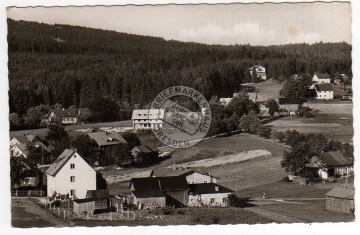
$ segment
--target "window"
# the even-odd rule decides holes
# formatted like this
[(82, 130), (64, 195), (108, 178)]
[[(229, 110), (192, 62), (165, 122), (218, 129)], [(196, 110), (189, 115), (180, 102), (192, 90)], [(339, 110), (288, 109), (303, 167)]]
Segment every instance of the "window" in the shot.
[(215, 198), (211, 198), (210, 201), (210, 203), (215, 203)]
[(228, 198), (223, 198), (223, 203), (227, 203), (228, 199), (227, 201)]
[(73, 189), (71, 190), (70, 191), (70, 196), (75, 196), (75, 190)]
[(204, 183), (207, 183), (207, 181), (204, 181)]
[(75, 182), (75, 176), (70, 176), (70, 182)]
[(70, 169), (75, 169), (75, 164), (70, 164)]

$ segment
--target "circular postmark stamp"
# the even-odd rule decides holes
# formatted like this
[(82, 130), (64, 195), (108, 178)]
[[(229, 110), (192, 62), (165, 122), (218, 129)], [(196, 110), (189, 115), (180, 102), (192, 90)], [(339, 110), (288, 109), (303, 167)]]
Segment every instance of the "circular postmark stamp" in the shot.
[[(172, 86), (160, 92), (151, 103), (148, 115), (152, 132), (161, 142), (170, 147), (175, 148), (187, 148), (195, 145), (204, 139), (210, 128), (211, 122), (211, 111), (209, 103), (203, 95), (198, 91), (192, 88), (185, 86)], [(188, 102), (182, 103), (184, 99)], [(184, 105), (189, 103), (192, 105)]]

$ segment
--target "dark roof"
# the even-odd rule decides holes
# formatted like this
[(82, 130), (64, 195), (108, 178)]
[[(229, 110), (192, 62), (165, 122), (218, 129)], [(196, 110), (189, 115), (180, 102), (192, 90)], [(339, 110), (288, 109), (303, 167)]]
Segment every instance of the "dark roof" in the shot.
[(306, 101), (302, 98), (279, 98), (279, 103), (280, 105), (291, 104), (296, 104), (301, 105)]
[(332, 85), (330, 84), (315, 84), (317, 92), (318, 91), (333, 91)]
[(352, 162), (354, 161), (354, 157), (353, 153), (352, 153), (349, 151), (345, 151), (343, 154), (345, 158)]
[[(175, 169), (171, 168), (161, 168), (153, 169), (151, 175), (157, 177), (162, 177), (167, 176), (165, 177), (172, 176), (184, 176), (192, 173), (195, 172), (205, 175), (209, 174), (209, 173), (205, 167), (197, 167), (195, 168), (188, 168), (184, 169), (180, 168)], [(214, 176), (213, 176), (211, 177), (218, 178)]]
[(66, 163), (76, 152), (73, 150), (69, 149), (65, 149), (63, 152), (55, 161), (48, 169), (46, 172), (46, 173), (50, 175), (55, 176)]
[(84, 199), (78, 199), (72, 201), (79, 204), (80, 203), (92, 202), (96, 200), (91, 198), (86, 198)]
[(49, 113), (50, 115), (51, 111), (58, 117), (77, 117), (78, 114), (76, 109), (72, 108), (64, 109), (55, 108), (57, 109), (52, 109)]
[(23, 154), (28, 155), (29, 152), (28, 152), (26, 144), (20, 143), (16, 144), (15, 143), (14, 148), (16, 146)]
[(96, 142), (98, 146), (102, 146), (117, 145), (121, 143), (127, 144), (127, 142), (119, 133), (115, 132), (109, 132), (99, 131), (97, 132), (87, 133), (88, 136)]
[(190, 192), (190, 194), (206, 194), (223, 193), (233, 193), (234, 191), (223, 186), (213, 183), (203, 183), (199, 184), (189, 184)]
[(188, 187), (187, 182), (185, 177), (181, 176), (175, 176), (171, 177), (152, 177), (136, 178), (132, 178), (131, 180), (130, 187), (132, 184), (135, 190), (132, 191), (135, 196), (138, 195), (153, 197), (154, 195), (161, 196), (163, 191), (165, 192), (168, 191), (184, 190), (188, 190)]
[(332, 197), (347, 199), (354, 199), (354, 197), (355, 189), (351, 188), (348, 188), (336, 187), (334, 188), (325, 194), (325, 196)]
[(153, 150), (153, 148), (148, 145), (139, 145), (141, 146), (137, 146), (133, 147), (136, 148), (140, 150), (141, 152), (146, 153), (157, 152), (157, 150)]
[(110, 198), (110, 195), (108, 189), (103, 189), (101, 190), (88, 190), (86, 196), (87, 198), (98, 199), (105, 199)]
[(164, 197), (166, 196), (162, 191), (158, 190), (148, 190), (146, 191), (132, 191), (133, 195), (137, 197), (137, 198), (141, 198), (158, 197)]
[(316, 72), (316, 76), (320, 79), (330, 79), (330, 76), (327, 74), (317, 74)]
[(90, 109), (88, 108), (78, 108), (78, 113), (82, 114), (87, 113), (91, 113)]
[(352, 165), (352, 163), (347, 159), (341, 151), (335, 151), (331, 152), (325, 152), (320, 155), (323, 162), (327, 167), (343, 166)]

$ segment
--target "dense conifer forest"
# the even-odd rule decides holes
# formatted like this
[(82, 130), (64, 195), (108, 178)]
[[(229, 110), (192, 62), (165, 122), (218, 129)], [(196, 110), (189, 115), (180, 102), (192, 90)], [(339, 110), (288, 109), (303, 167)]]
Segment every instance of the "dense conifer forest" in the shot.
[[(8, 20), (9, 84), (9, 91), (10, 113), (17, 113), (19, 117), (23, 116), (29, 108), (42, 104), (51, 106), (58, 104), (67, 107), (74, 105), (81, 107), (89, 106), (92, 100), (102, 98), (106, 101), (119, 104), (121, 110), (131, 110), (138, 107), (144, 107), (162, 90), (173, 85), (183, 85), (192, 87), (200, 91), (209, 99), (214, 95), (221, 97), (231, 96), (234, 91), (239, 91), (241, 83), (253, 81), (248, 68), (259, 63), (267, 68), (267, 78), (283, 79), (295, 73), (327, 73), (333, 76), (336, 72), (345, 73), (352, 77), (351, 64), (351, 45), (344, 43), (293, 44), (289, 45), (269, 46), (232, 45), (227, 46), (180, 42), (154, 37), (134, 35), (112, 31), (65, 25), (50, 25), (31, 22)], [(124, 115), (121, 119), (129, 118)]]

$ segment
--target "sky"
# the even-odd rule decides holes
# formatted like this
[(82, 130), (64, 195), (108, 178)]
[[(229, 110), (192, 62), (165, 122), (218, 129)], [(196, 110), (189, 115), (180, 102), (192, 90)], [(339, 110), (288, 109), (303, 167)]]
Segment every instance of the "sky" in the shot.
[(234, 44), (269, 45), (287, 44), (291, 43), (340, 42), (344, 41), (351, 44), (351, 4), (344, 2), (334, 2), (330, 3), (318, 2), (314, 3), (286, 3), (278, 4), (274, 3), (252, 4), (184, 5), (176, 5), (136, 6), (132, 5), (120, 6), (72, 7), (64, 7), (8, 8), (7, 17), (18, 20), (34, 21), (53, 24), (57, 23), (112, 30), (134, 34), (161, 37), (167, 40), (177, 40), (187, 42), (193, 42), (228, 45)]

